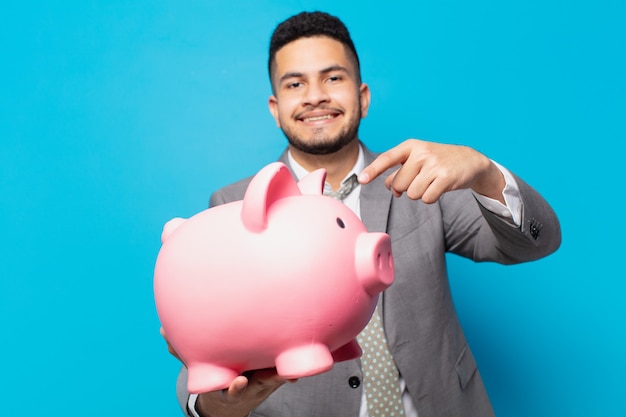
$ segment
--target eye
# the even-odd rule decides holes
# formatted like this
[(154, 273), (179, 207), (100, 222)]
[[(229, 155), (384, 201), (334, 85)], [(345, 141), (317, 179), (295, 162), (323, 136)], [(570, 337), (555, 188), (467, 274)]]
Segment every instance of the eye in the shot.
[(302, 84), (301, 82), (295, 81), (297, 82), (292, 82), (287, 84), (286, 87), (288, 89), (292, 89), (300, 87)]
[(345, 224), (342, 219), (338, 217), (336, 220), (339, 227), (343, 229), (345, 228)]

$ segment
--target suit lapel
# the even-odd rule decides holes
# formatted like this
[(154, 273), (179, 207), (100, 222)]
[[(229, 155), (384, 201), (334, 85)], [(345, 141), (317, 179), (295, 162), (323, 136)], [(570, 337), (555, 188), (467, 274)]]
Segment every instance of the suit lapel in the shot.
[[(387, 228), (387, 222), (391, 203), (392, 193), (386, 187), (384, 182), (388, 174), (387, 172), (382, 175), (374, 179), (371, 183), (361, 186), (360, 203), (361, 219), (369, 232), (386, 232)], [(365, 166), (369, 165), (375, 158), (374, 154), (370, 152), (367, 148), (363, 147), (364, 151)]]

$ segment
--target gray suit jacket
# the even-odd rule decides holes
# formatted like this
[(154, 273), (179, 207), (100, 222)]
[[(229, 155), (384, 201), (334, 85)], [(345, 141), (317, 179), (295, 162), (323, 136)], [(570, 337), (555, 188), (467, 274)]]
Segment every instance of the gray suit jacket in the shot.
[[(543, 198), (519, 178), (515, 178), (520, 189), (523, 207), (521, 228), (515, 228), (480, 205), (469, 190), (454, 191), (444, 194), (437, 203), (429, 205), (403, 197), (394, 198), (383, 184), (388, 172), (362, 187), (360, 198), (361, 217), (369, 232), (386, 232), (391, 236), (395, 270), (395, 282), (383, 295), (383, 321), (390, 348), (420, 417), (445, 416), (492, 416), (493, 412), (471, 351), (468, 346), (454, 308), (446, 270), (446, 251), (478, 261), (493, 261), (505, 264), (536, 260), (556, 250), (560, 244), (560, 226), (555, 214)], [(362, 379), (359, 360), (336, 363), (329, 373), (301, 379), (297, 383), (284, 385), (259, 407), (251, 416), (282, 417), (358, 417), (363, 384), (354, 384)], [(211, 199), (211, 206), (242, 199), (250, 177), (216, 192)], [(186, 402), (185, 371), (183, 367), (178, 389), (181, 402)], [(376, 156), (365, 148), (365, 163), (369, 164)], [(279, 160), (288, 164), (285, 152)]]

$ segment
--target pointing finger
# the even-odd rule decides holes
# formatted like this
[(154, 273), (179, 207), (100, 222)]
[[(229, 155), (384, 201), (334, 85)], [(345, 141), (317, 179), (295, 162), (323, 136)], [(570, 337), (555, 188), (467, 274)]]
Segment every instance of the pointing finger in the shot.
[(403, 143), (381, 154), (359, 174), (358, 179), (361, 184), (366, 184), (370, 182), (387, 170), (395, 166), (403, 164), (406, 160), (408, 156), (406, 144)]

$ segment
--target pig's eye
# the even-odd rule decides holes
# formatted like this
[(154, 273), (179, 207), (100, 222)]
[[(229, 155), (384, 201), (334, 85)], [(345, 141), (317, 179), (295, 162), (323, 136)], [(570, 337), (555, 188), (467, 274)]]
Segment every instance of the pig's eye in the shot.
[(342, 219), (338, 217), (336, 220), (339, 227), (343, 229), (344, 227), (345, 229), (345, 224)]

